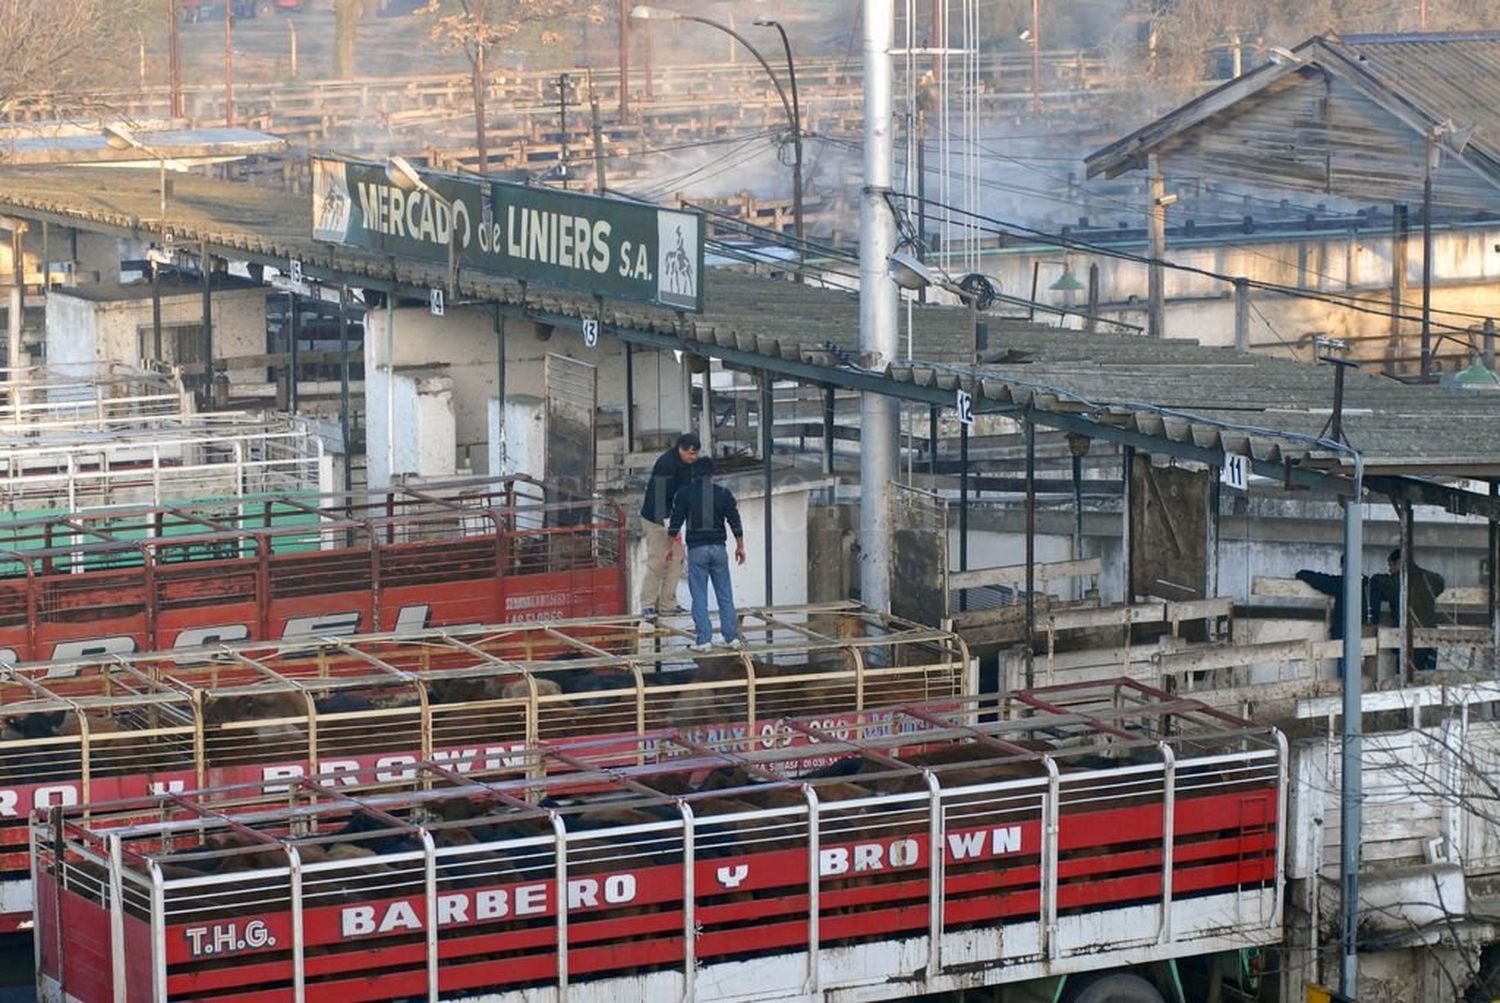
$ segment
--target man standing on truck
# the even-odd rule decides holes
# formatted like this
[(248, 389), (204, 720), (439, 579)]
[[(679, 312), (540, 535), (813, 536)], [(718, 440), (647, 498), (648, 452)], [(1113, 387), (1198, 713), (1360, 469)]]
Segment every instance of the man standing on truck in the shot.
[(735, 561), (742, 566), (746, 559), (743, 526), (733, 493), (712, 481), (713, 465), (712, 457), (700, 457), (693, 466), (693, 482), (676, 494), (667, 531), (670, 548), (675, 552), (677, 533), (685, 528), (688, 576), (696, 641), (688, 649), (697, 653), (707, 653), (711, 648), (712, 627), (708, 613), (707, 591), (711, 580), (720, 615), (720, 630), (727, 646), (736, 650), (742, 648), (726, 547), (726, 525), (736, 540)]
[(684, 572), (681, 554), (673, 545), (666, 528), (676, 494), (690, 483), (694, 464), (701, 448), (701, 441), (695, 433), (687, 432), (678, 437), (675, 444), (664, 452), (654, 464), (640, 511), (646, 566), (641, 595), (643, 621), (654, 622), (660, 613), (677, 613), (676, 591)]

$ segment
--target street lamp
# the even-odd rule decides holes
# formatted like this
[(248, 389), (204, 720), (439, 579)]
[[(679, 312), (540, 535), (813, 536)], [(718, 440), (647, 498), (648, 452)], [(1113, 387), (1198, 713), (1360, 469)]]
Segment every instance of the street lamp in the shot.
[(457, 263), (456, 247), (457, 243), (457, 222), (454, 202), (433, 189), (403, 156), (392, 155), (386, 165), (386, 175), (391, 184), (405, 192), (420, 192), (436, 201), (448, 211), (447, 255), (448, 259), (447, 292), (450, 300), (455, 294)]
[(793, 199), (794, 227), (798, 243), (798, 254), (799, 266), (805, 261), (802, 174), (802, 139), (800, 125), (800, 108), (793, 55), (786, 30), (780, 22), (763, 15), (754, 18), (753, 24), (763, 27), (774, 27), (779, 34), (784, 48), (790, 85), (792, 109), (791, 125), (794, 155)]
[(773, 84), (784, 109), (791, 129), (794, 148), (793, 183), (793, 206), (795, 235), (798, 243), (799, 264), (804, 259), (802, 193), (802, 152), (800, 122), (794, 66), (789, 42), (785, 31), (779, 23), (767, 17), (757, 17), (754, 23), (760, 26), (774, 26), (780, 32), (785, 49), (792, 92), (790, 99), (769, 63), (753, 44), (734, 29), (711, 19), (647, 5), (637, 5), (631, 9), (629, 17), (633, 20), (689, 21), (706, 25), (728, 34), (746, 48), (763, 68)]

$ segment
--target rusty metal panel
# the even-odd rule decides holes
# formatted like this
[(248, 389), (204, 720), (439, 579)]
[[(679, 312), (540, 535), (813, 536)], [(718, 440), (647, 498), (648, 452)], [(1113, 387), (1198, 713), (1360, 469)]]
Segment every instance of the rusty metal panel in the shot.
[[(544, 360), (545, 424), (545, 475), (549, 502), (562, 502), (589, 498), (593, 495), (595, 478), (597, 371), (594, 365), (549, 352)], [(553, 516), (568, 515), (568, 512), (549, 512), (549, 525), (554, 522)]]
[(1137, 455), (1131, 473), (1130, 549), (1133, 580), (1131, 594), (1181, 601), (1205, 597), (1208, 572), (1208, 501), (1214, 472), (1175, 467), (1152, 467), (1149, 457)]
[(948, 589), (948, 505), (942, 496), (907, 485), (894, 484), (886, 486), (891, 528), (890, 553), (890, 598), (892, 614), (923, 624), (941, 626), (949, 616)]

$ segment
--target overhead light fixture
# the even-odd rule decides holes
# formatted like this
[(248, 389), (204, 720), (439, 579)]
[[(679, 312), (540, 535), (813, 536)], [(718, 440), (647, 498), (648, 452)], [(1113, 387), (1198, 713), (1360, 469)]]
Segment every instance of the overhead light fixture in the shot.
[(1175, 204), (1181, 199), (1179, 193), (1169, 193), (1155, 199), (1154, 204), (1161, 208), (1165, 208)]
[(928, 266), (911, 253), (904, 251), (896, 251), (889, 257), (889, 272), (891, 277), (901, 288), (911, 291), (918, 291), (933, 285), (939, 285), (942, 281)]
[(412, 164), (404, 157), (397, 155), (393, 155), (388, 158), (385, 171), (387, 178), (392, 185), (404, 191), (430, 191), (429, 187)]
[(141, 147), (140, 142), (122, 125), (110, 123), (105, 123), (102, 127), (102, 132), (109, 147), (116, 150), (124, 150)]
[(680, 16), (678, 12), (645, 5), (637, 5), (630, 10), (629, 16), (630, 20), (677, 20)]
[(1086, 288), (1084, 284), (1075, 277), (1071, 270), (1065, 270), (1061, 276), (1049, 286), (1049, 290), (1061, 292), (1077, 292)]

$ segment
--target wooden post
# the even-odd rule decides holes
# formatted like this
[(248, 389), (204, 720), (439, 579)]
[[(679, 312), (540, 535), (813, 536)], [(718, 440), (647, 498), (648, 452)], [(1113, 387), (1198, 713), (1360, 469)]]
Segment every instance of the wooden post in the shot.
[(1092, 333), (1097, 330), (1099, 310), (1100, 288), (1100, 274), (1097, 262), (1092, 262), (1089, 267), (1088, 280), (1088, 313), (1085, 324), (1085, 332)]
[(1407, 247), (1409, 232), (1408, 210), (1404, 204), (1393, 205), (1393, 220), (1391, 264), (1392, 271), (1390, 333), (1386, 373), (1393, 376), (1398, 366), (1397, 360), (1402, 353), (1401, 320), (1406, 295), (1407, 259)]
[(1236, 351), (1249, 351), (1249, 315), (1250, 311), (1249, 284), (1247, 278), (1239, 277), (1234, 280), (1235, 325), (1234, 330)]

